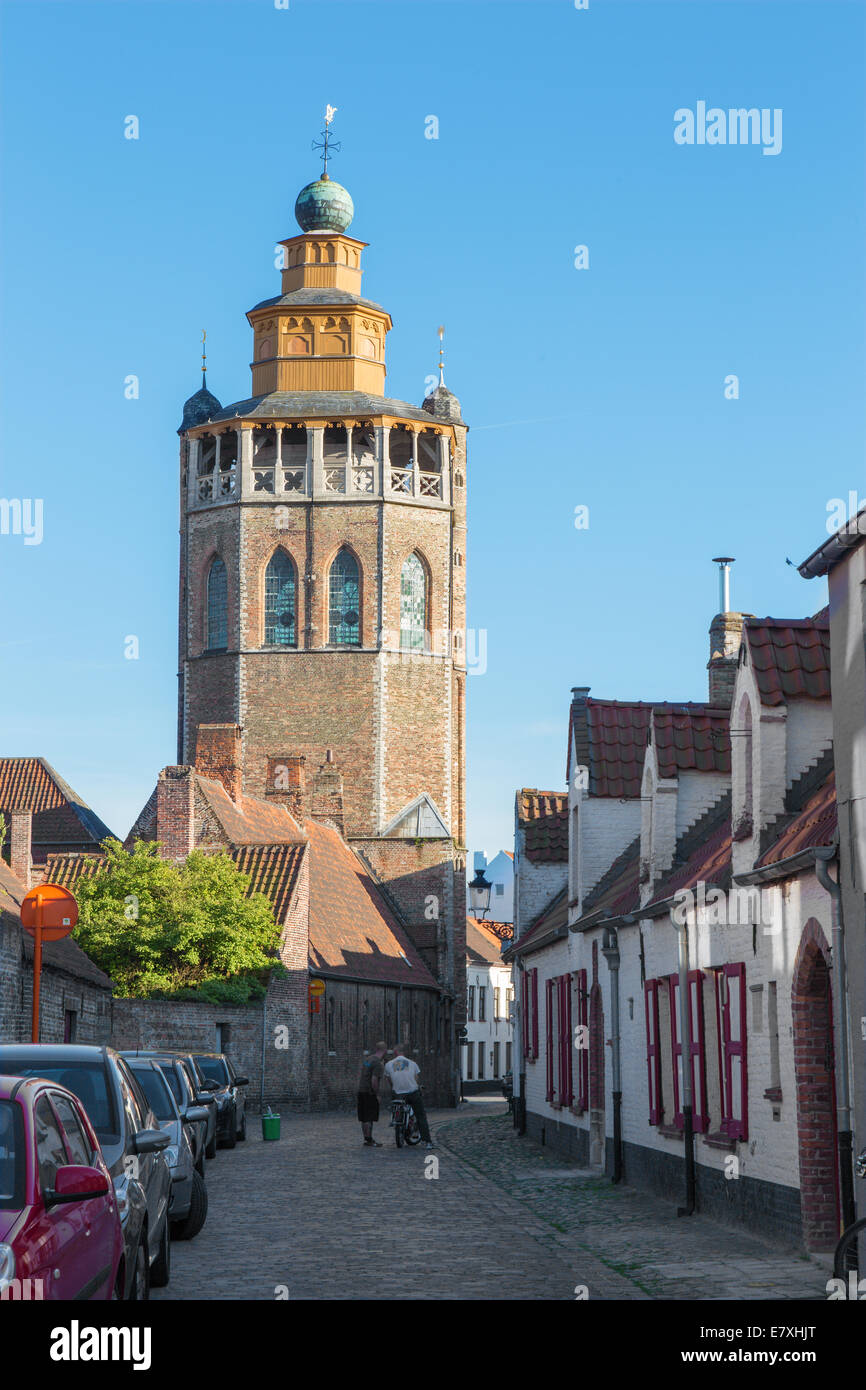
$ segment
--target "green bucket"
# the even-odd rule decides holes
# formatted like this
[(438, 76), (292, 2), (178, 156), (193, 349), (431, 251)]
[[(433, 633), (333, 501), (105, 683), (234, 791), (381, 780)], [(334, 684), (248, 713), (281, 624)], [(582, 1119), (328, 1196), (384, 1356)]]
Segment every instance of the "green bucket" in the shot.
[(263, 1141), (280, 1140), (280, 1115), (269, 1110), (261, 1114), (262, 1132)]

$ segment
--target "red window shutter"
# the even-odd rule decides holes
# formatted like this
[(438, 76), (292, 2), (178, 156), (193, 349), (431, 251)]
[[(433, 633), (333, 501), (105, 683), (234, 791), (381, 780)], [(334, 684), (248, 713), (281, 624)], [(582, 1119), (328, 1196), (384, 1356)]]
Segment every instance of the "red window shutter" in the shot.
[(564, 1106), (570, 1106), (573, 1100), (572, 1071), (571, 1018), (571, 976), (567, 974), (560, 977), (558, 981), (559, 1049), (559, 1101)]
[(580, 1030), (579, 1041), (580, 1045), (577, 1049), (577, 1064), (578, 1078), (576, 1104), (579, 1111), (583, 1112), (588, 1109), (589, 1089), (589, 1071), (588, 1028), (587, 1024), (588, 1014), (587, 972), (584, 968), (575, 972), (575, 983), (577, 994), (577, 1019)]
[(712, 970), (715, 1006), (716, 1036), (717, 1045), (715, 1063), (717, 1067), (719, 1092), (721, 1108), (721, 1118), (723, 1122), (726, 1112), (724, 1068), (724, 1029), (723, 1014), (724, 978), (722, 970), (720, 968)]
[(658, 980), (648, 980), (645, 984), (645, 993), (648, 1087), (649, 1105), (649, 1124), (660, 1125), (663, 1115), (661, 1084), (661, 1063), (659, 1035)]
[(532, 997), (532, 978), (534, 971), (525, 969), (522, 976), (521, 986), (523, 1005), (523, 1054), (525, 1058), (532, 1056), (532, 1036), (533, 1020)]
[(689, 972), (689, 996), (691, 1047), (690, 1051), (693, 1106), (693, 1122), (696, 1132), (706, 1132), (709, 1128), (709, 1112), (706, 1079), (705, 1033), (703, 993), (704, 975), (700, 969)]
[(723, 1027), (724, 1047), (725, 1107), (722, 1128), (731, 1138), (746, 1139), (748, 1134), (747, 1095), (746, 980), (744, 963), (724, 965)]
[(556, 1033), (555, 1006), (554, 994), (555, 986), (555, 981), (549, 978), (546, 982), (546, 1100), (553, 1103), (555, 1099), (554, 1053)]
[(684, 1126), (684, 1119), (682, 1109), (682, 1069), (683, 1065), (679, 1007), (680, 1003), (679, 976), (669, 976), (668, 981), (672, 1068), (673, 1099), (674, 1107), (674, 1124), (681, 1130)]
[(537, 967), (531, 971), (532, 977), (532, 1056), (536, 1060), (539, 1055), (539, 1009), (538, 990)]

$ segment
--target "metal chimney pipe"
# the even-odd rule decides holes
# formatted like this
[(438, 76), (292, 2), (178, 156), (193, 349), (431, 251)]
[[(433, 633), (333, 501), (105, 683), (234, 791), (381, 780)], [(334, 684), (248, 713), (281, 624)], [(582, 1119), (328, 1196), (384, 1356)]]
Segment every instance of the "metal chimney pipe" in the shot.
[(714, 557), (713, 562), (719, 565), (719, 613), (724, 614), (731, 612), (730, 601), (730, 566), (734, 561), (734, 557)]

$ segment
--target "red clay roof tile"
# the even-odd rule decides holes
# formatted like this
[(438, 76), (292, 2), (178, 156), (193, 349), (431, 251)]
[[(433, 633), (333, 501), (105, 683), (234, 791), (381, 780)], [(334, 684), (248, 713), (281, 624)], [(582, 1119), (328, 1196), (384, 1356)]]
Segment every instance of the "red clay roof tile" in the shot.
[(830, 700), (830, 639), (828, 610), (824, 609), (815, 618), (799, 620), (765, 619), (750, 618), (746, 620), (744, 632), (762, 703), (768, 706), (776, 706), (793, 699), (803, 698), (821, 700)]
[(568, 793), (563, 793), (524, 788), (518, 792), (517, 816), (520, 827), (524, 829), (524, 847), (527, 858), (534, 862), (568, 862)]

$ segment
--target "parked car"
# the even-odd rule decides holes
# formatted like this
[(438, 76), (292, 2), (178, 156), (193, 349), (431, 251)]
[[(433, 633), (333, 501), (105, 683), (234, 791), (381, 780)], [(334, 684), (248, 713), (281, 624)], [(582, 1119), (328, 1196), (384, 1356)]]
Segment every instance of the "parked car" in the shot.
[(246, 1140), (245, 1086), (249, 1084), (248, 1077), (239, 1075), (228, 1057), (221, 1053), (194, 1054), (194, 1059), (206, 1081), (218, 1083), (218, 1089), (214, 1093), (217, 1104), (217, 1138), (229, 1148), (234, 1147), (236, 1142)]
[(204, 1177), (204, 1159), (216, 1157), (216, 1101), (212, 1089), (204, 1089), (204, 1080), (190, 1055), (155, 1049), (126, 1050), (121, 1054), (127, 1058), (140, 1057), (155, 1060), (166, 1071), (166, 1076), (182, 1114), (187, 1106), (205, 1107), (207, 1114), (202, 1126), (203, 1134), (202, 1141), (196, 1152), (196, 1165)]
[(0, 1297), (51, 1300), (110, 1300), (122, 1286), (124, 1275), (124, 1240), (111, 1175), (90, 1122), (76, 1096), (67, 1089), (46, 1080), (0, 1077)]
[(37, 1076), (71, 1091), (78, 1098), (97, 1137), (112, 1180), (124, 1241), (123, 1296), (128, 1299), (148, 1299), (151, 1283), (158, 1288), (167, 1284), (170, 1276), (170, 1234), (168, 1216), (171, 1176), (163, 1151), (169, 1144), (169, 1135), (161, 1130), (138, 1084), (122, 1058), (110, 1047), (66, 1044), (0, 1045), (0, 1076)]
[(169, 1134), (170, 1141), (165, 1153), (171, 1172), (172, 1181), (169, 1217), (172, 1237), (189, 1240), (199, 1233), (207, 1218), (208, 1196), (203, 1176), (196, 1170), (192, 1144), (192, 1125), (207, 1119), (205, 1108), (190, 1106), (182, 1117), (166, 1076), (158, 1063), (148, 1058), (132, 1057), (127, 1059), (131, 1071), (143, 1090), (160, 1127)]

